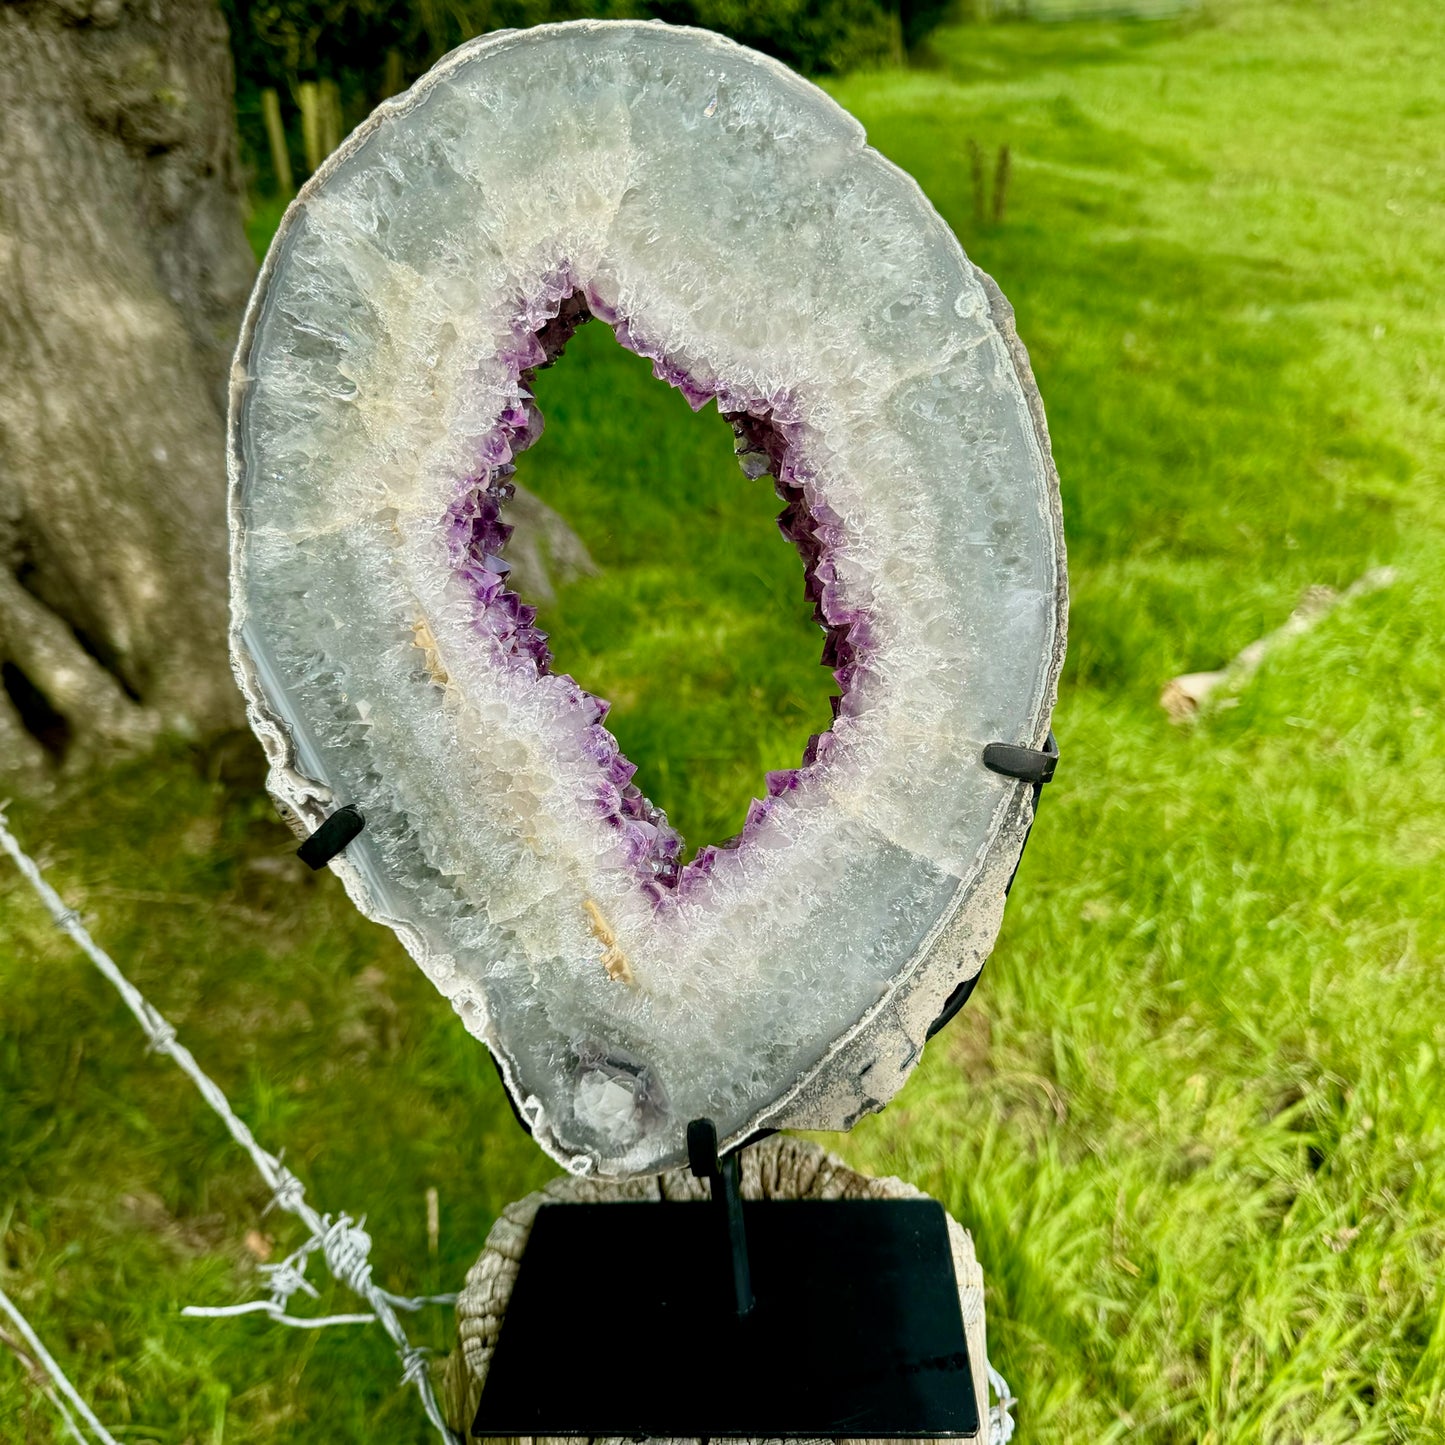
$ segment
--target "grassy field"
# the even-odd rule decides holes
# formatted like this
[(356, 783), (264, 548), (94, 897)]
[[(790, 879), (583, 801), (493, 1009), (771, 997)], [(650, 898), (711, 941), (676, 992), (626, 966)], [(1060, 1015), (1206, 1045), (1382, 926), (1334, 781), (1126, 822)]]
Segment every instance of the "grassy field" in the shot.
[[(1064, 487), (1074, 602), (1070, 657), (1056, 728), (1063, 752), (984, 982), (893, 1107), (835, 1145), (861, 1166), (915, 1180), (973, 1228), (988, 1281), (991, 1355), (1015, 1388), (1022, 1441), (1445, 1441), (1445, 893), (1437, 882), (1445, 855), (1445, 355), (1445, 10), (1434, 0), (1218, 0), (1187, 21), (945, 30), (914, 71), (852, 77), (832, 87), (883, 151), (910, 170), (1015, 304), (1046, 402)], [(11, 815), (61, 886), (326, 1208), (368, 1214), (380, 1279), (404, 1290), (454, 1287), (499, 1206), (549, 1170), (513, 1124), (487, 1061), (387, 934), (357, 919), (333, 878), (306, 875), (260, 793), (253, 747), (242, 741), (198, 756), (179, 748), (60, 798), (17, 800)], [(184, 1322), (179, 1306), (249, 1297), (261, 1255), (296, 1238), (170, 1066), (145, 1056), (118, 1002), (0, 867), (0, 1276), (125, 1441), (423, 1441), (427, 1433), (380, 1337), (369, 1330), (296, 1335), (256, 1322)], [(519, 473), (572, 520), (607, 569), (566, 589), (548, 618), (561, 664), (617, 702), (612, 721), (648, 789), (695, 843), (727, 835), (767, 769), (790, 761), (827, 708), (795, 559), (771, 529), (771, 498), (736, 475), (720, 420), (696, 416), (596, 328), (542, 381), (549, 431)], [(1251, 685), (1188, 729), (1167, 722), (1156, 697), (1171, 675), (1216, 666), (1285, 619), (1308, 586), (1342, 586), (1381, 563), (1399, 577), (1274, 654)], [(0, 1441), (59, 1439), (46, 1403), (0, 1356)], [(967, 141), (1013, 160), (1003, 221), (975, 220)], [(439, 1248), (428, 1251), (423, 1193), (441, 1196)], [(418, 1333), (444, 1349), (449, 1321), (438, 1311)]]

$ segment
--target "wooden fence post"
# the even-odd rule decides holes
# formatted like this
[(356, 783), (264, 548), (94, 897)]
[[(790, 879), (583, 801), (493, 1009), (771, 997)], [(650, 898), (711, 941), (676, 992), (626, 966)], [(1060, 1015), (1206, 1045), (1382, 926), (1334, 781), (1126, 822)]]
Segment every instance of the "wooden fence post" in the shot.
[(303, 151), (308, 174), (313, 174), (319, 167), (324, 156), (322, 145), (321, 98), (318, 84), (313, 81), (302, 81), (297, 88), (297, 96), (302, 122)]
[(282, 118), (278, 93), (274, 88), (268, 87), (261, 91), (261, 106), (278, 193), (289, 198), (294, 192), (294, 181), (287, 138)]
[[(635, 1201), (666, 1203), (707, 1199), (709, 1185), (683, 1168), (658, 1177), (612, 1182), (566, 1176), (504, 1209), (489, 1234), (484, 1251), (470, 1271), (457, 1303), (459, 1347), (438, 1366), (435, 1378), (443, 1413), (452, 1428), (469, 1433), (533, 1221), (542, 1204)], [(749, 1199), (922, 1198), (920, 1191), (895, 1178), (876, 1178), (856, 1172), (812, 1142), (780, 1134), (745, 1149), (740, 1156), (742, 1194)], [(989, 1439), (988, 1389), (983, 1277), (969, 1233), (948, 1216), (949, 1241), (970, 1359), (973, 1389), (980, 1423), (979, 1442)], [(553, 1445), (549, 1440), (491, 1443), (487, 1445)], [(703, 1442), (673, 1441), (668, 1445), (699, 1445)], [(787, 1362), (779, 1361), (780, 1378), (785, 1376)], [(639, 1371), (639, 1388), (645, 1388), (645, 1372)], [(589, 1302), (591, 1308), (603, 1309), (606, 1302)]]

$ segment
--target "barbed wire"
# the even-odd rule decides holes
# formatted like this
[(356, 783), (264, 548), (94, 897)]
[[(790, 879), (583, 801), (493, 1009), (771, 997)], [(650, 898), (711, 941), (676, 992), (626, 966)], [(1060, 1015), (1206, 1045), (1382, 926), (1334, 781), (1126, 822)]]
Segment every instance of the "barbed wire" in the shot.
[(985, 1364), (990, 1388), (997, 1402), (988, 1409), (988, 1445), (1008, 1445), (1017, 1427), (1011, 1413), (1011, 1407), (1018, 1403), (1003, 1376), (985, 1358)]
[[(9, 830), (5, 813), (0, 807), (0, 848), (10, 856), (59, 927), (68, 934), (119, 993), (147, 1036), (150, 1050), (168, 1055), (189, 1078), (235, 1140), (247, 1152), (272, 1194), (266, 1211), (278, 1206), (297, 1217), (309, 1231), (306, 1241), (278, 1264), (260, 1266), (269, 1286), (269, 1298), (221, 1306), (188, 1306), (181, 1311), (187, 1318), (228, 1318), (258, 1313), (286, 1326), (311, 1329), (380, 1322), (392, 1341), (402, 1366), (402, 1382), (416, 1385), (428, 1418), (447, 1445), (457, 1445), (458, 1438), (441, 1415), (428, 1370), (429, 1351), (411, 1344), (397, 1316), (397, 1311), (413, 1312), (428, 1304), (455, 1304), (456, 1294), (407, 1297), (380, 1288), (372, 1278), (370, 1234), (347, 1214), (319, 1214), (304, 1197), (304, 1186), (282, 1161), (262, 1147), (216, 1083), (201, 1068), (172, 1027), (91, 937), (76, 911), (68, 907)], [(0, 1290), (0, 1309), (9, 1317), (55, 1386), (45, 1391), (73, 1438), (83, 1445), (93, 1445), (65, 1407), (68, 1399), (101, 1445), (117, 1445), (64, 1374), (13, 1302)], [(320, 1294), (305, 1273), (309, 1259), (319, 1252), (332, 1277), (366, 1300), (372, 1312), (298, 1317), (287, 1312), (292, 1296), (300, 1292), (316, 1300)], [(986, 1418), (988, 1445), (1008, 1445), (1016, 1428), (1010, 1409), (1017, 1403), (1002, 1375), (985, 1360), (990, 1389), (996, 1399)]]
[[(97, 1418), (47, 1350), (40, 1338), (8, 1295), (0, 1287), (0, 1309), (10, 1320), (33, 1355), (35, 1368), (48, 1376), (48, 1381), (42, 1383), (42, 1389), (59, 1414), (69, 1434), (82, 1445), (119, 1445)], [(66, 1404), (67, 1399), (92, 1433), (89, 1438), (80, 1429)], [(0, 817), (0, 828), (4, 818)]]
[[(266, 1300), (226, 1306), (188, 1307), (182, 1314), (192, 1317), (228, 1317), (257, 1312), (294, 1327), (323, 1328), (333, 1324), (380, 1323), (392, 1342), (402, 1366), (402, 1383), (415, 1385), (428, 1419), (448, 1445), (455, 1445), (458, 1439), (441, 1414), (428, 1369), (429, 1351), (410, 1342), (397, 1311), (414, 1311), (430, 1303), (453, 1303), (456, 1295), (410, 1297), (393, 1294), (374, 1283), (370, 1260), (371, 1236), (347, 1214), (321, 1214), (307, 1201), (300, 1180), (257, 1141), (247, 1124), (235, 1113), (222, 1089), (205, 1073), (169, 1023), (92, 938), (78, 915), (45, 880), (39, 866), (23, 849), (9, 829), (4, 811), (0, 808), (0, 848), (9, 855), (53, 919), (119, 993), (147, 1037), (151, 1051), (167, 1055), (191, 1081), (235, 1141), (248, 1155), (272, 1194), (270, 1207), (280, 1207), (301, 1221), (310, 1237), (280, 1264), (262, 1267), (271, 1293)], [(318, 1253), (334, 1278), (367, 1301), (371, 1313), (308, 1318), (287, 1313), (291, 1297), (298, 1292), (319, 1297), (304, 1271), (312, 1255)], [(11, 1302), (5, 1298), (6, 1311), (59, 1387), (104, 1445), (115, 1445)], [(59, 1407), (70, 1431), (87, 1445), (63, 1407)]]

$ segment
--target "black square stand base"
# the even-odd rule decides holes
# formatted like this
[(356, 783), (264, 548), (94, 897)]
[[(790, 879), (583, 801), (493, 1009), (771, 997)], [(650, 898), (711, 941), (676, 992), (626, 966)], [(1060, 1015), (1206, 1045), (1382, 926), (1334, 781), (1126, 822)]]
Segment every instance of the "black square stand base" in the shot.
[(971, 1438), (980, 1430), (944, 1211), (931, 1200), (755, 1201), (743, 1205), (755, 1305), (739, 1318), (713, 1207), (701, 1203), (553, 1205), (539, 1211), (509, 1304), (472, 1430), (478, 1436)]

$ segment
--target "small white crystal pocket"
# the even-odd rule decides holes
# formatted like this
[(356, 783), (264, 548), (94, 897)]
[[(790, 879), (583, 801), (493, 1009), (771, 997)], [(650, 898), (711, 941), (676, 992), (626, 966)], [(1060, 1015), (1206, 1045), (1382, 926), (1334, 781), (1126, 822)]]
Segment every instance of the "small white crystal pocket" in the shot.
[[(576, 1171), (620, 1175), (660, 1171), (684, 1160), (686, 1122), (707, 1115), (729, 1143), (765, 1126), (844, 1127), (892, 1097), (919, 1056), (929, 1023), (988, 954), (1031, 813), (1030, 789), (983, 768), (986, 743), (1043, 744), (1063, 649), (1065, 582), (1057, 490), (1040, 405), (1007, 308), (909, 178), (868, 148), (861, 127), (829, 98), (778, 64), (706, 32), (633, 22), (579, 22), (487, 37), (456, 50), (406, 95), (386, 104), (323, 166), (285, 216), (251, 301), (233, 375), (230, 454), (235, 665), (272, 765), (270, 790), (306, 832), (342, 803), (360, 807), (367, 827), (334, 864), (360, 909), (392, 927), (473, 1033), (488, 1044), (539, 1144)], [(550, 664), (534, 615), (505, 584), (510, 461), (540, 430), (528, 375), (594, 316), (699, 406), (711, 400), (734, 422), (745, 472), (775, 480), (842, 691), (835, 723), (752, 809), (743, 835), (680, 866), (680, 841), (638, 788), (604, 723), (606, 707)]]

